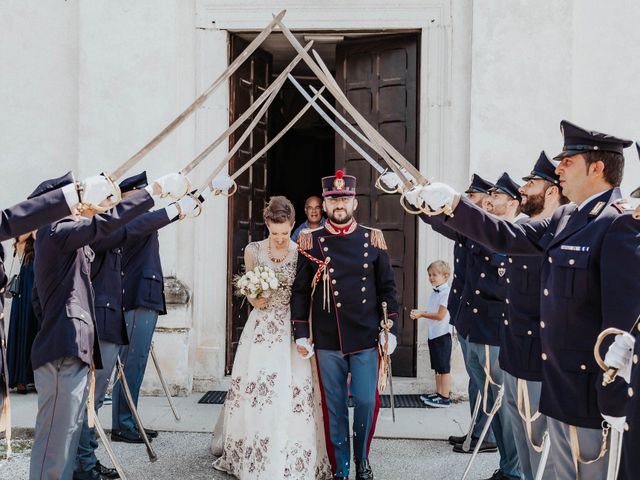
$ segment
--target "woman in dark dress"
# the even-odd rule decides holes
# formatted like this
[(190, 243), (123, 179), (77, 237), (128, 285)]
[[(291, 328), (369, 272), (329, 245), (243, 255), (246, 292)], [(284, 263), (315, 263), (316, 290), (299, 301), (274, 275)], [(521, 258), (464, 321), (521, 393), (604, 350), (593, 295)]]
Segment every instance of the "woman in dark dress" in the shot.
[(14, 256), (16, 261), (20, 261), (20, 267), (17, 294), (12, 298), (11, 306), (7, 348), (7, 357), (10, 388), (16, 388), (17, 392), (23, 394), (27, 393), (27, 385), (34, 383), (33, 371), (31, 363), (31, 352), (32, 344), (38, 329), (37, 320), (32, 305), (32, 294), (34, 274), (33, 269), (34, 243), (34, 233), (29, 233), (19, 237), (14, 244)]

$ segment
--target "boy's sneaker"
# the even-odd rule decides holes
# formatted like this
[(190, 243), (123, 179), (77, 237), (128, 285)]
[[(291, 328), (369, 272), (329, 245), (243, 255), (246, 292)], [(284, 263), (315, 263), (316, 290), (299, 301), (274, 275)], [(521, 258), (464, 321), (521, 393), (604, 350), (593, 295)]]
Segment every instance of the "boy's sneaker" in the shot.
[(439, 395), (438, 396), (430, 398), (428, 398), (425, 402), (426, 405), (433, 408), (449, 408), (451, 405), (451, 401), (449, 398), (445, 398)]
[(439, 396), (439, 394), (437, 393), (429, 393), (431, 394), (422, 395), (419, 397), (422, 402), (426, 404), (428, 400)]

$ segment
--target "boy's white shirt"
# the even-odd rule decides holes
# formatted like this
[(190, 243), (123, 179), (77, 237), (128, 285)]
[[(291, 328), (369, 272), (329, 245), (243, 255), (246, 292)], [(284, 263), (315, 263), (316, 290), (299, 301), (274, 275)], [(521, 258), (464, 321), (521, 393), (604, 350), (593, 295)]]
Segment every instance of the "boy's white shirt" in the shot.
[[(439, 292), (432, 291), (429, 296), (426, 309), (426, 313), (437, 313), (440, 306), (448, 307), (447, 306), (450, 287), (447, 282), (435, 288), (439, 289)], [(434, 320), (428, 319), (428, 337), (430, 340), (448, 334), (446, 333), (451, 333), (450, 316), (448, 311), (445, 318), (441, 320)]]

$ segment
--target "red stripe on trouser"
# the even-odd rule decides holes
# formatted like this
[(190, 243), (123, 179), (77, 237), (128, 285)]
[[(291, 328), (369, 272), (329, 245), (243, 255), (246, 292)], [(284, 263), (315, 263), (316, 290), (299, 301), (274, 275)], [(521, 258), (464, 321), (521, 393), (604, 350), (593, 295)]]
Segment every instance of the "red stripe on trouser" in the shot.
[[(367, 445), (366, 452), (368, 457), (370, 449), (371, 442), (373, 438), (375, 431), (378, 416), (380, 407), (380, 398), (378, 389), (376, 384), (376, 388), (375, 395), (376, 401), (372, 423), (370, 432), (367, 441)], [(378, 358), (378, 371), (380, 367), (380, 362)]]
[(316, 368), (318, 376), (318, 383), (320, 390), (324, 429), (325, 431), (325, 441), (327, 453), (332, 468), (332, 472), (336, 472), (337, 470), (335, 454), (331, 440), (330, 426), (329, 424), (327, 406), (326, 408), (325, 393), (323, 387), (319, 364), (317, 355), (315, 355)]

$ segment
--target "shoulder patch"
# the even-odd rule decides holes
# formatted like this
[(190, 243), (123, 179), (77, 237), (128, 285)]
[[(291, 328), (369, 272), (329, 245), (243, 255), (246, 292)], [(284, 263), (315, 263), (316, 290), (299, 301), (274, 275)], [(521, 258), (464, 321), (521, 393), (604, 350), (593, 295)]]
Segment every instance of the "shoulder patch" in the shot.
[(383, 233), (380, 229), (363, 226), (371, 232), (371, 243), (373, 246), (382, 250), (387, 250), (387, 245)]
[(300, 249), (305, 250), (310, 250), (313, 246), (313, 232), (321, 230), (324, 227), (318, 227), (314, 229), (305, 229), (301, 231), (298, 237), (297, 242)]
[(611, 204), (612, 207), (618, 211), (618, 213), (624, 213), (628, 211), (632, 210), (632, 208), (628, 202), (625, 199), (621, 199)]

